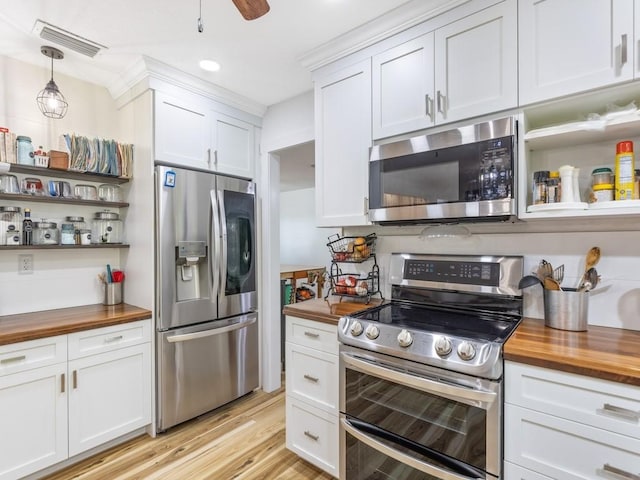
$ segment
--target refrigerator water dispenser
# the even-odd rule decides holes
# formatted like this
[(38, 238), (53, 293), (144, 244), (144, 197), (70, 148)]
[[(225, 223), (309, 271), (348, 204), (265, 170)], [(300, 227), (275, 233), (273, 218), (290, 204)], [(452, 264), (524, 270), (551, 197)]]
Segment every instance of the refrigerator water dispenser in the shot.
[(201, 285), (205, 285), (204, 291), (207, 291), (206, 284), (207, 280), (206, 275), (207, 270), (206, 266), (207, 258), (207, 254), (206, 243), (202, 241), (179, 241), (176, 250), (176, 297), (177, 301), (183, 301), (197, 299), (201, 298)]

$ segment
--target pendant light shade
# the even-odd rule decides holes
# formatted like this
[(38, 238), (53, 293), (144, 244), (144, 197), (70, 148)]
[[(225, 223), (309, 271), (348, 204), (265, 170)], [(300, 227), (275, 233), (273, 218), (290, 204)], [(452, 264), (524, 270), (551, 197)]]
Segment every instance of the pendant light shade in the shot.
[(53, 60), (65, 58), (63, 52), (53, 47), (47, 46), (41, 47), (41, 53), (51, 58), (51, 79), (42, 91), (40, 91), (36, 99), (40, 110), (46, 117), (60, 119), (64, 117), (67, 111), (68, 103), (53, 79)]

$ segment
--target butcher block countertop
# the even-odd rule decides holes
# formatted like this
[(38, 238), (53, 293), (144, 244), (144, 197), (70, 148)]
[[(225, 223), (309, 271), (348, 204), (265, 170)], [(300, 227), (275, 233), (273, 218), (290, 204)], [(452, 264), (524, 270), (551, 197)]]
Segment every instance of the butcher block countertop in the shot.
[(565, 331), (546, 327), (543, 320), (525, 318), (507, 342), (504, 351), (504, 359), (513, 361), (622, 383), (640, 386), (640, 331), (594, 326), (589, 325), (586, 332)]
[[(590, 326), (586, 332), (563, 331), (546, 327), (543, 320), (525, 318), (505, 345), (504, 358), (513, 361), (597, 378), (627, 384), (640, 386), (640, 331), (636, 331), (613, 328)], [(310, 300), (289, 305), (284, 307), (284, 314), (336, 325), (341, 316), (381, 304), (380, 300), (373, 298), (369, 304), (351, 301), (345, 298), (340, 302), (340, 297), (330, 297), (328, 302), (321, 299)]]
[(120, 324), (140, 320), (148, 319), (152, 317), (151, 311), (127, 304), (121, 304), (110, 306), (105, 306), (101, 304), (90, 305), (3, 316), (0, 316), (0, 345), (32, 340), (47, 337), (67, 334), (79, 331)]
[(363, 301), (356, 301), (349, 298), (330, 296), (327, 300), (321, 299), (316, 299), (299, 302), (285, 306), (283, 310), (283, 314), (330, 324), (337, 325), (338, 321), (341, 316), (346, 315), (378, 305), (383, 302), (379, 299), (371, 299), (368, 304)]

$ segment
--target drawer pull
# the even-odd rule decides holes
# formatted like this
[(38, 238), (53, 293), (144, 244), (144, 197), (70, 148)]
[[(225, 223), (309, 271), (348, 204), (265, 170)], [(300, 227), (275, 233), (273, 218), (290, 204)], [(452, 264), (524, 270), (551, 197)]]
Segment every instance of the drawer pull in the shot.
[(307, 430), (308, 431), (304, 431), (304, 435), (313, 440), (313, 441), (317, 441), (319, 440), (319, 436), (313, 434)]
[(107, 343), (111, 343), (122, 340), (124, 336), (120, 335), (119, 336), (111, 337), (105, 339), (104, 342)]
[(317, 383), (319, 380), (319, 378), (311, 376), (311, 375), (306, 374), (305, 373), (304, 378), (312, 382)]
[(598, 475), (611, 480), (640, 480), (640, 475), (631, 473), (621, 469), (612, 466), (608, 464), (604, 464), (602, 469), (598, 469), (597, 472)]
[(18, 356), (4, 359), (0, 360), (0, 364), (6, 364), (23, 361), (24, 360), (26, 360), (26, 355), (20, 355), (22, 356)]
[(319, 334), (317, 333), (306, 331), (305, 330), (304, 335), (311, 338), (318, 338), (319, 336)]
[(62, 374), (61, 375), (61, 393), (65, 393), (65, 389), (66, 377), (64, 373)]
[(77, 379), (77, 370), (74, 370), (72, 373), (72, 378), (73, 388), (76, 389), (77, 389), (78, 384)]
[(597, 413), (602, 415), (618, 417), (618, 418), (622, 419), (636, 423), (640, 420), (640, 412), (620, 407), (605, 403), (602, 409), (598, 409)]

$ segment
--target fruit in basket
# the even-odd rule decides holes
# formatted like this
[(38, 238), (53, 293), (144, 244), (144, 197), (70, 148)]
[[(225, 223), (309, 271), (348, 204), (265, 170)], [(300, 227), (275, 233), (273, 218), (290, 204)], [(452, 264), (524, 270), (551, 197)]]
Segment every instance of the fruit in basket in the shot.
[(336, 252), (334, 255), (334, 257), (335, 261), (342, 262), (346, 260), (347, 258), (347, 254), (344, 252)]
[(353, 253), (355, 249), (355, 243), (352, 241), (347, 244), (346, 252), (351, 253)]
[(366, 243), (366, 239), (363, 237), (358, 237), (353, 241), (356, 250), (362, 253), (367, 246)]
[(357, 295), (362, 296), (366, 296), (368, 293), (368, 285), (365, 281), (361, 281), (355, 288), (355, 291)]

